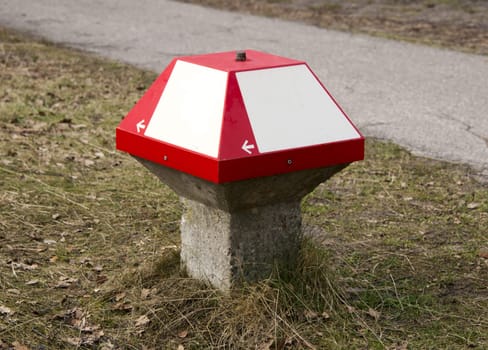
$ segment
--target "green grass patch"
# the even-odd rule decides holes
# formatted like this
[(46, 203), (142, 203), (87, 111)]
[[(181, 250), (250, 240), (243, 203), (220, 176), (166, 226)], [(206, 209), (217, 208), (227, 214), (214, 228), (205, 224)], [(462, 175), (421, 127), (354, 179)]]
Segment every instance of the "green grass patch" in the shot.
[(416, 157), (396, 145), (368, 139), (365, 161), (352, 165), (307, 196), (302, 204), (306, 236), (298, 266), (292, 271), (276, 271), (268, 280), (223, 294), (183, 275), (179, 267), (179, 224), (182, 208), (176, 196), (130, 157), (114, 150), (115, 127), (154, 79), (156, 74), (58, 47), (0, 29), (0, 349), (118, 349), (203, 349), (207, 348), (258, 349), (483, 349), (488, 347), (488, 231), (488, 187), (473, 180), (470, 168)]

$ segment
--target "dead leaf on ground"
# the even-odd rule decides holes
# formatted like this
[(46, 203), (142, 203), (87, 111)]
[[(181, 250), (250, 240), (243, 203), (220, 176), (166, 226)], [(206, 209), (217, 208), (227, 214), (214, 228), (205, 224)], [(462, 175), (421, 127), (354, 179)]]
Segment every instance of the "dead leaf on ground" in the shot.
[(475, 209), (481, 206), (481, 204), (476, 202), (470, 202), (472, 203), (468, 203), (467, 206), (468, 209)]
[(330, 318), (330, 314), (325, 311), (324, 311), (321, 313), (308, 309), (304, 312), (304, 314), (305, 318), (309, 321), (321, 319), (319, 320), (326, 320)]
[(67, 343), (74, 346), (79, 347), (81, 344), (81, 337), (66, 337), (68, 338), (63, 338), (62, 340)]
[(10, 316), (14, 314), (14, 311), (11, 309), (5, 306), (1, 305), (0, 306), (0, 314), (3, 315)]
[(100, 331), (100, 326), (98, 325), (89, 325), (88, 322), (86, 318), (83, 318), (79, 320), (72, 320), (71, 325), (77, 329), (84, 333), (94, 333)]
[(179, 346), (178, 344), (177, 350), (185, 350), (184, 346), (181, 344)]
[(113, 305), (112, 310), (123, 311), (130, 311), (134, 308), (133, 307), (129, 302), (125, 301), (121, 301)]
[(304, 315), (307, 320), (313, 320), (319, 318), (319, 314), (312, 310), (308, 309), (304, 311)]
[(146, 325), (150, 322), (150, 320), (146, 315), (142, 315), (137, 319), (135, 323), (135, 327), (142, 327)]
[(398, 343), (388, 348), (388, 350), (407, 350), (408, 348), (408, 343), (407, 341), (403, 341), (405, 342)]
[(63, 312), (65, 313), (58, 314), (54, 316), (54, 319), (60, 319), (70, 321), (68, 320), (76, 319), (80, 319), (84, 317), (85, 313), (83, 310), (77, 307), (76, 307)]
[(142, 350), (157, 350), (153, 347), (150, 348), (144, 345), (143, 345), (141, 349)]
[(63, 276), (59, 278), (59, 282), (53, 287), (56, 288), (69, 288), (73, 283), (77, 283), (79, 279), (67, 277), (65, 276)]
[(188, 335), (188, 330), (183, 330), (179, 332), (178, 335), (179, 338), (186, 338)]
[(15, 340), (12, 344), (14, 350), (28, 350), (30, 349), (26, 346), (16, 341)]
[(28, 264), (15, 262), (11, 261), (10, 264), (12, 268), (12, 269), (29, 271), (37, 269), (39, 267), (37, 264), (33, 263), (34, 264)]
[(80, 331), (81, 336), (77, 337), (69, 337), (62, 339), (66, 342), (72, 345), (79, 346), (85, 345), (87, 346), (91, 346), (99, 342), (104, 335), (103, 331), (99, 325), (93, 325), (89, 324), (88, 319), (89, 315), (80, 308), (75, 307), (61, 314), (56, 315), (55, 318), (64, 320), (68, 324), (72, 326), (76, 329)]
[(145, 289), (145, 288), (141, 290), (141, 299), (143, 299), (143, 300), (148, 298), (151, 294), (152, 290), (150, 289)]
[(122, 292), (115, 295), (115, 301), (118, 302), (126, 297), (126, 293), (124, 292)]
[(481, 258), (488, 259), (488, 248), (481, 248), (478, 253), (478, 254)]
[(367, 312), (367, 314), (377, 321), (379, 320), (381, 313), (378, 311), (372, 308), (369, 308)]

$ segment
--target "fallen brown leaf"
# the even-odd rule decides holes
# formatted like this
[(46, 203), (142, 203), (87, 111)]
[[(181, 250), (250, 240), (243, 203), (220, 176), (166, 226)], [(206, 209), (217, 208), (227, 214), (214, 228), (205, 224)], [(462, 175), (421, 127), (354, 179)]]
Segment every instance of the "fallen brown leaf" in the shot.
[(378, 321), (380, 317), (381, 313), (378, 311), (372, 308), (369, 308), (367, 312), (368, 315), (375, 319), (375, 321)]
[(390, 347), (388, 347), (388, 350), (407, 350), (408, 348), (408, 343), (407, 341), (403, 341), (405, 342), (398, 343)]
[(12, 344), (14, 350), (28, 350), (30, 349), (26, 346), (16, 341), (15, 340)]
[(124, 292), (122, 292), (115, 295), (115, 301), (118, 302), (126, 297), (126, 293)]
[(151, 292), (151, 290), (149, 289), (145, 289), (145, 288), (141, 290), (141, 299), (146, 299), (150, 296)]
[(88, 346), (94, 345), (94, 344), (99, 342), (102, 337), (104, 336), (104, 332), (101, 330), (97, 330), (99, 331), (93, 332), (93, 333), (88, 335), (82, 336), (82, 345), (90, 345)]
[(80, 329), (83, 332), (88, 333), (92, 333), (99, 332), (101, 327), (99, 326), (101, 325), (86, 325)]
[(63, 338), (62, 340), (71, 345), (78, 347), (81, 345), (81, 338), (79, 337), (66, 337), (68, 338)]
[(38, 265), (36, 264), (27, 264), (23, 263), (11, 262), (10, 264), (12, 268), (13, 269), (24, 270), (29, 271), (34, 270), (38, 268)]
[(308, 309), (304, 311), (304, 315), (307, 320), (313, 320), (319, 318), (319, 314), (316, 312), (309, 309)]
[(0, 313), (1, 315), (5, 315), (9, 316), (14, 314), (14, 311), (7, 307), (2, 305), (0, 305)]
[(150, 322), (150, 320), (146, 315), (142, 315), (136, 320), (135, 325), (137, 327), (142, 327), (146, 325)]
[(69, 324), (70, 322), (71, 324), (71, 320), (79, 320), (83, 318), (85, 314), (85, 312), (81, 309), (77, 307), (70, 309), (62, 313), (55, 315), (54, 318), (55, 319), (67, 320)]
[(64, 277), (60, 277), (59, 282), (53, 287), (56, 288), (69, 288), (73, 283), (77, 283), (79, 279), (67, 277), (63, 276)]
[(481, 258), (488, 259), (488, 248), (481, 248), (478, 253), (478, 254)]
[(132, 305), (128, 302), (126, 301), (122, 301), (113, 305), (112, 309), (114, 310), (123, 311), (129, 311), (133, 309)]
[(84, 346), (92, 346), (100, 341), (100, 339), (104, 336), (104, 332), (103, 331), (99, 331), (92, 334), (84, 335), (80, 337), (71, 337), (63, 338), (62, 340), (69, 344), (77, 347)]
[(179, 338), (186, 338), (188, 334), (188, 330), (183, 330), (179, 332), (178, 335)]

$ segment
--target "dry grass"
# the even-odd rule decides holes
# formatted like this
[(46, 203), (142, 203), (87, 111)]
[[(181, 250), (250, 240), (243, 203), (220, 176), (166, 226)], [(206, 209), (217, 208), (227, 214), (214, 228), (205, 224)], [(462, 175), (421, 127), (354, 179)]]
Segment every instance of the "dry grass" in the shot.
[(48, 45), (0, 29), (0, 349), (178, 349), (226, 348), (233, 349), (425, 349), (483, 349), (488, 347), (488, 188), (472, 179), (469, 168), (418, 158), (394, 145), (368, 140), (366, 161), (351, 166), (309, 195), (302, 204), (308, 238), (304, 243), (301, 262), (294, 271), (278, 271), (266, 281), (224, 295), (180, 274), (178, 258), (180, 205), (176, 196), (126, 155), (114, 151), (114, 131), (117, 124), (152, 81), (155, 74)]
[(391, 0), (350, 0), (346, 1), (332, 0), (218, 0), (180, 0), (180, 1), (214, 7), (227, 10), (236, 11), (303, 22), (325, 28), (360, 33), (437, 46), (486, 55), (488, 54), (488, 2), (476, 0), (423, 0), (413, 1)]

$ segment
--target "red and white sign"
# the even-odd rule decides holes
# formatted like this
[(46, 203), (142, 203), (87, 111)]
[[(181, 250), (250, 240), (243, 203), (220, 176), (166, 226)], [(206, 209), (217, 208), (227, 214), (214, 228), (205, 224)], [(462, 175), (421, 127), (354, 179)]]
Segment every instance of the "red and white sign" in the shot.
[(305, 62), (285, 58), (256, 51), (248, 50), (244, 61), (236, 61), (236, 52), (229, 52), (175, 58), (117, 127), (116, 134), (116, 145), (118, 149), (140, 157), (216, 183), (235, 181), (345, 163), (364, 159), (364, 138), (313, 73)]

